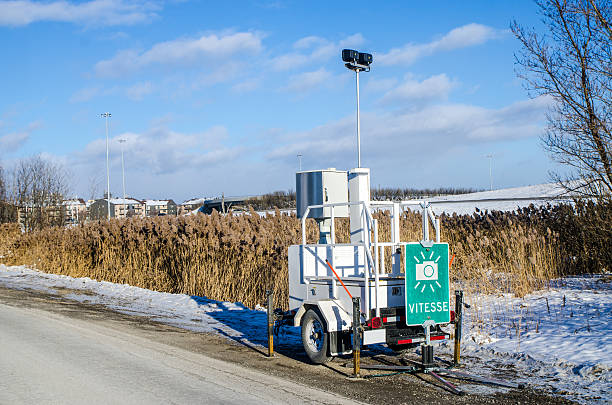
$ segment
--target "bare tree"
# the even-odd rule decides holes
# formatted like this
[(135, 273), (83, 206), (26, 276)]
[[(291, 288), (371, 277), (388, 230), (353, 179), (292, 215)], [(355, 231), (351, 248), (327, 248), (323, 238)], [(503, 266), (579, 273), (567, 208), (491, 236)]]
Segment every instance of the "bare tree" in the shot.
[(7, 201), (8, 198), (7, 181), (3, 167), (0, 164), (0, 224), (2, 223), (15, 222), (17, 218), (17, 214), (15, 206), (11, 204)]
[(89, 199), (94, 200), (98, 197), (98, 193), (100, 189), (102, 182), (102, 180), (100, 176), (95, 174), (92, 174), (89, 178), (89, 183), (88, 187), (89, 195)]
[(0, 201), (6, 201), (7, 197), (7, 193), (6, 180), (4, 170), (2, 166), (0, 164)]
[(65, 213), (63, 205), (64, 198), (69, 191), (68, 174), (62, 166), (46, 160), (39, 156), (20, 160), (14, 169), (12, 197), (14, 203), (19, 209), (19, 219), (26, 231), (34, 230), (56, 225), (63, 225)]
[(612, 110), (611, 106), (612, 86), (612, 30), (610, 24), (612, 12), (612, 3), (607, 0), (535, 0), (547, 31), (544, 35), (522, 27), (515, 20), (511, 25), (511, 30), (522, 45), (522, 50), (516, 57), (518, 75), (523, 79), (532, 96), (550, 96), (554, 102), (547, 116), (547, 131), (542, 137), (543, 144), (555, 160), (570, 167), (572, 175), (578, 182), (565, 181), (560, 175), (553, 175), (569, 190), (577, 191), (587, 196), (609, 199), (612, 194)]

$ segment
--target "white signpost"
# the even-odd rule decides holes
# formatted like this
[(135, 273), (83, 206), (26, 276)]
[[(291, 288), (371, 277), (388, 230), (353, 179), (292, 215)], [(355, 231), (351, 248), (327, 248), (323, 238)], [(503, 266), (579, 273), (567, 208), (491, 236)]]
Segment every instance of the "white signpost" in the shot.
[(430, 320), (437, 324), (450, 322), (449, 260), (449, 247), (447, 243), (435, 243), (429, 247), (425, 247), (419, 242), (406, 244), (406, 264), (405, 269), (406, 295), (406, 325), (411, 326), (420, 326)]

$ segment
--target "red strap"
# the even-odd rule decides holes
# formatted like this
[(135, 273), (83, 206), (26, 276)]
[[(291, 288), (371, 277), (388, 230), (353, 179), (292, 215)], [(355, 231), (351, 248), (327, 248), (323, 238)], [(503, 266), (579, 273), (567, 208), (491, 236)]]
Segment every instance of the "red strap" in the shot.
[(333, 267), (331, 265), (327, 259), (326, 262), (329, 267), (332, 271), (336, 277), (340, 282), (351, 299), (354, 299), (345, 285), (337, 274)]

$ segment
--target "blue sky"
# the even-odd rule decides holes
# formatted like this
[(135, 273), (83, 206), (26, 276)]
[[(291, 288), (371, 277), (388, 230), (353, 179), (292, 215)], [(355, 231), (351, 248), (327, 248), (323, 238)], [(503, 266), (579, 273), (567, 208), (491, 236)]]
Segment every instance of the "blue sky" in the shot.
[(249, 1), (148, 1), (101, 0), (83, 1), (0, 1), (0, 45), (3, 52), (0, 67), (0, 160), (6, 168), (22, 157), (39, 154), (62, 163), (71, 171), (73, 193), (88, 199), (95, 188), (99, 197), (105, 188), (105, 124), (99, 113), (110, 111), (111, 193), (121, 195), (121, 138), (124, 144), (127, 195), (139, 198), (173, 198), (178, 201), (198, 196), (258, 194), (293, 188), (300, 153), (303, 169), (334, 167), (346, 170), (356, 166), (355, 76), (341, 64), (340, 50), (347, 47), (374, 54), (371, 72), (361, 74), (362, 166), (372, 168), (372, 186), (424, 187), (446, 186), (484, 188), (489, 187), (488, 154), (493, 154), (493, 183), (496, 188), (549, 182), (549, 171), (556, 168), (540, 145), (549, 99), (530, 99), (514, 72), (514, 56), (519, 44), (507, 30), (511, 20), (540, 29), (535, 5), (530, 1), (347, 2)]

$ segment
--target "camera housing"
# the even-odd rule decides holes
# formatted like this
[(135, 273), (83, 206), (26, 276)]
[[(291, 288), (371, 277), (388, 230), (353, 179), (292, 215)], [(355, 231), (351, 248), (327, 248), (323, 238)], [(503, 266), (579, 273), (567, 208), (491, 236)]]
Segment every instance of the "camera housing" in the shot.
[(368, 66), (372, 63), (373, 59), (372, 55), (367, 53), (359, 53), (358, 58), (358, 63), (361, 65)]
[(349, 49), (345, 49), (343, 50), (342, 51), (342, 59), (344, 62), (351, 63), (356, 63), (359, 57), (359, 52)]
[(342, 49), (342, 60), (348, 65), (346, 66), (352, 69), (355, 68), (369, 68), (369, 66), (373, 61), (373, 55), (366, 53), (362, 53), (354, 50), (348, 49)]

